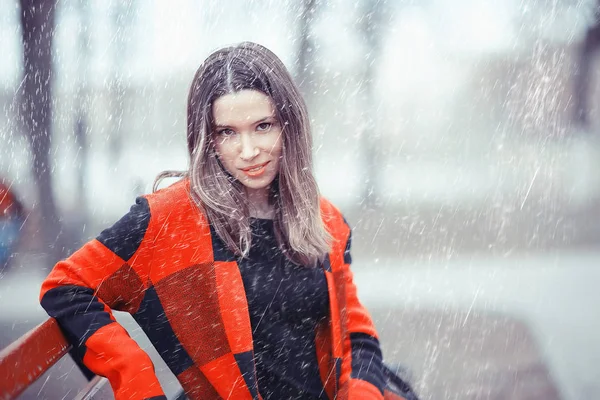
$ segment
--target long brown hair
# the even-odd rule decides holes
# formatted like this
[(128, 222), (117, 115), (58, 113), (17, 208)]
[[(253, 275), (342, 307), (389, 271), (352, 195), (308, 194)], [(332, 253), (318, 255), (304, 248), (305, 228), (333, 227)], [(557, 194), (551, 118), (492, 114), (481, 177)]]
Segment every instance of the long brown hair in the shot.
[(283, 149), (279, 173), (270, 188), (270, 200), (275, 210), (274, 224), (276, 237), (281, 249), (290, 260), (305, 266), (313, 266), (324, 258), (329, 249), (330, 237), (325, 228), (320, 214), (319, 191), (313, 174), (312, 155), (312, 137), (306, 105), (298, 89), (284, 65), (276, 55), (266, 48), (256, 43), (244, 42), (237, 45), (220, 49), (210, 55), (197, 70), (189, 91), (187, 111), (187, 137), (190, 165), (188, 173), (167, 171), (158, 176), (154, 185), (155, 191), (161, 179), (167, 177), (188, 175), (191, 183), (191, 194), (194, 201), (204, 212), (218, 235), (230, 250), (239, 256), (247, 256), (251, 245), (251, 236), (248, 206), (243, 185), (227, 174), (215, 154), (213, 143), (213, 119), (212, 106), (215, 100), (221, 96), (248, 89), (260, 91), (270, 97), (273, 102), (277, 119), (283, 127)]

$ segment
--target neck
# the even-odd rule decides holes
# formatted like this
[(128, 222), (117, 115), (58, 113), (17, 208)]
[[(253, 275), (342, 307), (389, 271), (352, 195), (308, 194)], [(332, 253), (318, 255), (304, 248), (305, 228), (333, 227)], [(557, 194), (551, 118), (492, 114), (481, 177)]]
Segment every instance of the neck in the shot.
[(268, 189), (264, 189), (254, 190), (246, 188), (246, 192), (247, 198), (249, 205), (250, 216), (256, 218), (261, 218), (270, 219), (274, 218), (274, 207), (269, 202), (269, 193)]

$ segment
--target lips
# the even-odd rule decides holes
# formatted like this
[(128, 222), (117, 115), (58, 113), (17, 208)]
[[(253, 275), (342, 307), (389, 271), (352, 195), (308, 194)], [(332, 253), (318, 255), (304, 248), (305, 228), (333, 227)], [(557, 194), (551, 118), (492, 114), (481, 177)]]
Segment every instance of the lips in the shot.
[(254, 178), (262, 176), (265, 173), (267, 164), (269, 164), (269, 162), (259, 164), (246, 168), (241, 169), (247, 177)]
[(246, 168), (241, 168), (242, 171), (247, 172), (254, 172), (258, 171), (269, 163), (270, 162), (264, 162), (266, 163), (259, 164)]

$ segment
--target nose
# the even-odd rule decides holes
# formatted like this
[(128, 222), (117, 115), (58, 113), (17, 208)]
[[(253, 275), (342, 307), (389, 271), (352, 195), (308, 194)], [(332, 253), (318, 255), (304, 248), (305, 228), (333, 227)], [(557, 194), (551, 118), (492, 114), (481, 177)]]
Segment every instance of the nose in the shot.
[(251, 160), (259, 154), (259, 150), (257, 146), (252, 137), (252, 135), (243, 133), (240, 138), (241, 144), (240, 158), (245, 161)]

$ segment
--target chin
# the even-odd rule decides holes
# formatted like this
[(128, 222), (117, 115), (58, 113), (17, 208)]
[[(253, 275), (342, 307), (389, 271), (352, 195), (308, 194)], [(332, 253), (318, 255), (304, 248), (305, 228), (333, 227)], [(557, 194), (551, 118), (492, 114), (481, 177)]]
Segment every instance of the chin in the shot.
[(242, 177), (242, 179), (239, 179), (243, 186), (247, 188), (255, 190), (266, 189), (271, 185), (274, 180), (274, 178), (266, 178), (259, 180), (249, 180), (244, 178), (246, 177)]
[(266, 184), (256, 184), (258, 183), (251, 184), (247, 184), (243, 182), (242, 181), (243, 186), (249, 189), (257, 190), (266, 189), (269, 187), (270, 187), (270, 183)]

